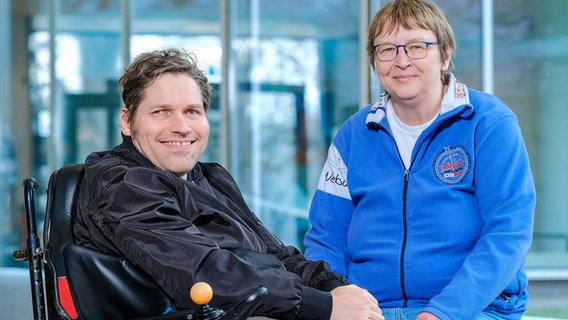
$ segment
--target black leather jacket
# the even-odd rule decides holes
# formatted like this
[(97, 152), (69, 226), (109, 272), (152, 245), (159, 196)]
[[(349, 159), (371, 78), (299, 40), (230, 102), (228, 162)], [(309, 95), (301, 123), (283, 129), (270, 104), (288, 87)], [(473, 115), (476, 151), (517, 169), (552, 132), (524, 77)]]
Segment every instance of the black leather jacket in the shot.
[(88, 156), (85, 163), (85, 175), (78, 194), (74, 232), (77, 243), (106, 253), (123, 256), (149, 273), (178, 306), (186, 307), (193, 305), (189, 297), (189, 289), (196, 281), (206, 281), (213, 286), (214, 297), (210, 305), (227, 309), (261, 286), (268, 287), (269, 293), (254, 314), (280, 319), (329, 319), (332, 304), (330, 290), (347, 282), (343, 277), (331, 272), (327, 263), (320, 261), (309, 261), (294, 247), (284, 245), (262, 225), (246, 204), (236, 183), (227, 171), (218, 164), (198, 163), (193, 171), (193, 182), (187, 181), (157, 168), (136, 150), (128, 137), (124, 137), (124, 142), (110, 151), (94, 153)]

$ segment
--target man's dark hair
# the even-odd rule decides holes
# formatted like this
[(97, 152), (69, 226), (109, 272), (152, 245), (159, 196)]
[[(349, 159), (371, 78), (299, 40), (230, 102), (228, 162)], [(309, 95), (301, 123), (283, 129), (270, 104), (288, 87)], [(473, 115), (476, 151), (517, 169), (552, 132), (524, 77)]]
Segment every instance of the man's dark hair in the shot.
[(203, 105), (205, 110), (209, 109), (211, 98), (211, 87), (205, 74), (198, 68), (196, 56), (183, 50), (173, 49), (166, 49), (139, 54), (130, 66), (126, 68), (124, 73), (118, 81), (118, 87), (125, 107), (128, 111), (127, 117), (130, 122), (136, 110), (143, 98), (144, 89), (151, 85), (154, 80), (161, 75), (169, 73), (180, 74), (185, 74), (194, 79), (200, 89), (202, 95)]

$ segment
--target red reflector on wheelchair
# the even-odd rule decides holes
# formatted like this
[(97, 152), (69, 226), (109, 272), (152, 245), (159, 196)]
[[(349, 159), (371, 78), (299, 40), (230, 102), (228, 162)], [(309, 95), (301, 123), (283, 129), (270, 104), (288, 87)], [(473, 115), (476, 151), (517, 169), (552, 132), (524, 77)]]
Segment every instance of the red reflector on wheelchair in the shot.
[(70, 318), (74, 319), (78, 319), (78, 314), (75, 307), (71, 294), (69, 285), (66, 277), (58, 277), (58, 293), (61, 306)]

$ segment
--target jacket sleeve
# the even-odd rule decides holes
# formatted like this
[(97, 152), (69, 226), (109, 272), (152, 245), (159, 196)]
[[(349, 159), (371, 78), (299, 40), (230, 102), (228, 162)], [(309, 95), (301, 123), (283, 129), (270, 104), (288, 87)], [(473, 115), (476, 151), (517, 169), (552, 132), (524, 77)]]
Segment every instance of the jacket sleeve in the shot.
[(347, 167), (339, 151), (342, 145), (341, 140), (341, 135), (338, 135), (329, 149), (327, 158), (320, 176), (318, 187), (313, 197), (309, 213), (309, 220), (311, 227), (306, 234), (304, 241), (306, 248), (306, 258), (314, 260), (324, 260), (330, 264), (333, 271), (348, 277), (347, 265), (349, 260), (349, 254), (347, 246), (347, 235), (354, 207), (350, 197), (347, 181)]
[[(213, 286), (214, 297), (210, 304), (227, 310), (262, 285), (267, 287), (270, 293), (262, 302), (256, 311), (257, 315), (265, 315), (281, 319), (295, 319), (302, 309), (309, 309), (310, 305), (320, 304), (320, 315), (312, 319), (328, 319), (331, 312), (331, 297), (329, 293), (304, 287), (297, 274), (286, 271), (277, 258), (267, 254), (256, 257), (259, 261), (247, 261), (231, 250), (220, 248), (210, 235), (204, 235), (196, 224), (183, 211), (194, 211), (194, 215), (203, 218), (187, 189), (176, 181), (177, 177), (161, 174), (147, 168), (127, 168), (113, 167), (99, 178), (98, 188), (93, 191), (89, 207), (89, 216), (103, 235), (112, 242), (119, 252), (153, 276), (156, 281), (174, 300), (179, 307), (193, 305), (189, 297), (189, 290), (192, 284), (198, 281), (207, 281)], [(223, 236), (222, 229), (219, 229), (219, 237)], [(224, 228), (223, 224), (219, 224), (219, 228)], [(309, 320), (311, 315), (304, 318)]]
[[(218, 305), (227, 310), (231, 304), (235, 304), (231, 301), (233, 296), (243, 297), (251, 293), (251, 288), (257, 288), (262, 285), (268, 288), (269, 294), (264, 298), (255, 312), (255, 315), (260, 315), (278, 319), (299, 319), (328, 320), (331, 314), (332, 304), (331, 294), (299, 283), (298, 276), (285, 270), (279, 260), (274, 255), (255, 252), (237, 252), (227, 255), (227, 250), (214, 250), (203, 262), (196, 274), (197, 281), (204, 281), (209, 283), (216, 284), (213, 305)], [(220, 282), (227, 284), (220, 286)]]
[(341, 275), (331, 271), (329, 264), (321, 260), (307, 260), (305, 256), (295, 247), (285, 245), (263, 225), (256, 215), (249, 209), (236, 183), (230, 174), (221, 166), (214, 164), (207, 164), (202, 166), (205, 174), (211, 178), (208, 179), (215, 188), (214, 189), (222, 193), (224, 197), (231, 199), (232, 208), (236, 211), (240, 211), (248, 223), (255, 231), (266, 245), (269, 253), (277, 257), (287, 270), (296, 274), (299, 276), (303, 285), (325, 291), (331, 291), (337, 287), (348, 283), (346, 279)]
[[(475, 175), (476, 193), (484, 226), (479, 239), (455, 276), (438, 296), (433, 297), (425, 310), (434, 314), (443, 319), (471, 319), (481, 310), (494, 303), (501, 304), (499, 310), (509, 310), (516, 301), (509, 301), (506, 295), (516, 296), (525, 289), (517, 282), (510, 283), (517, 273), (523, 272), (525, 257), (531, 244), (534, 213), (536, 198), (527, 152), (515, 117), (512, 113), (503, 115), (485, 123), (485, 128), (481, 127), (478, 131), (476, 153)], [(503, 143), (503, 137), (507, 137), (506, 143)]]

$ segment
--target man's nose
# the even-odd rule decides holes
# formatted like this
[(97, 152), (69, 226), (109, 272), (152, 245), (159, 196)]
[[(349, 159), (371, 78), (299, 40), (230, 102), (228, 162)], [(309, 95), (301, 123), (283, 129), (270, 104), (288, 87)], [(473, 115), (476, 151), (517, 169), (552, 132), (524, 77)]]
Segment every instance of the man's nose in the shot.
[(181, 112), (175, 112), (172, 117), (169, 126), (170, 124), (170, 130), (174, 132), (183, 133), (181, 134), (186, 134), (191, 131), (191, 121), (187, 115)]

